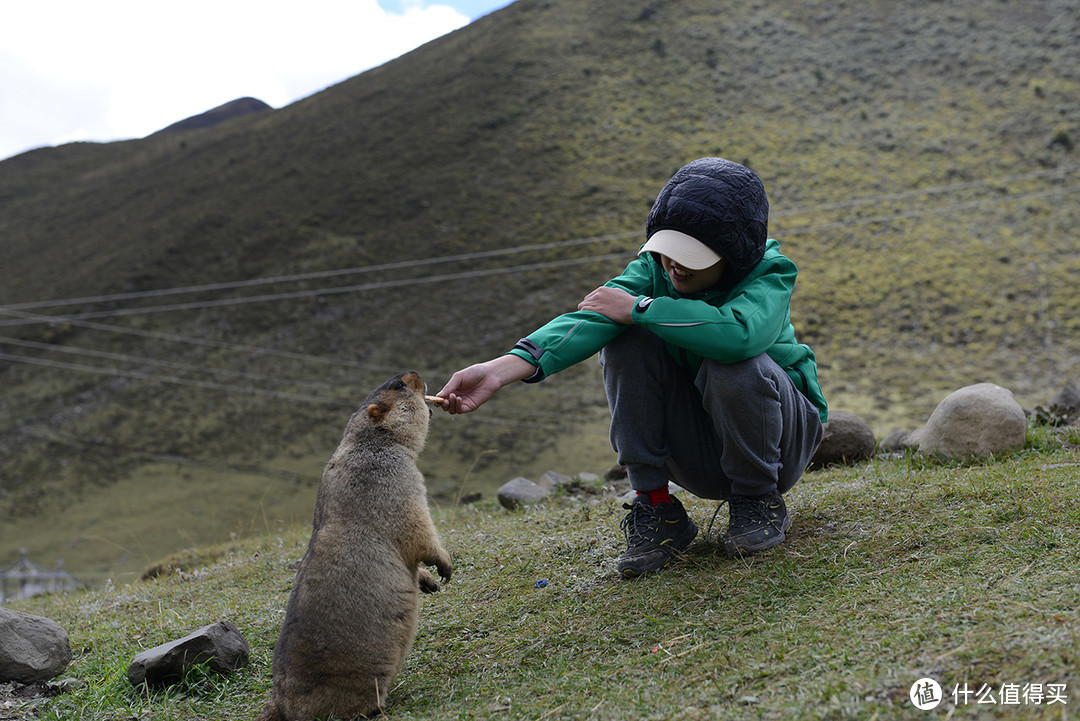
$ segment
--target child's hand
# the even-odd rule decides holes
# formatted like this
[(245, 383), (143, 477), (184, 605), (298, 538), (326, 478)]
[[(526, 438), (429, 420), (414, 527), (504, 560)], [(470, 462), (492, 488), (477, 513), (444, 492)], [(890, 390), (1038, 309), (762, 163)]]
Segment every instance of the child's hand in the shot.
[(599, 313), (616, 323), (627, 325), (632, 324), (632, 312), (636, 297), (621, 289), (606, 286), (602, 286), (589, 293), (578, 305), (578, 310), (585, 310)]
[(529, 377), (536, 369), (528, 362), (514, 355), (508, 354), (492, 360), (470, 366), (455, 373), (443, 389), (436, 395), (441, 398), (440, 407), (451, 414), (467, 413), (477, 409), (493, 396), (499, 389), (511, 383)]
[(450, 381), (437, 395), (443, 399), (440, 405), (442, 409), (452, 414), (465, 413), (473, 411), (489, 399), (501, 386), (496, 376), (490, 372), (486, 364), (476, 364), (454, 374)]

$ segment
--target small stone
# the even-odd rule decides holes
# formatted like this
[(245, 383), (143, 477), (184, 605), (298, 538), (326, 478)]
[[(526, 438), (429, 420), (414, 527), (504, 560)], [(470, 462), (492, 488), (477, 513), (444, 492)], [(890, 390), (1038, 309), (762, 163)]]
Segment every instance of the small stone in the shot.
[(535, 503), (548, 497), (553, 493), (553, 487), (543, 487), (524, 477), (518, 477), (504, 484), (497, 492), (497, 498), (502, 506), (508, 509), (514, 509), (523, 504)]
[(918, 443), (916, 435), (911, 431), (900, 429), (896, 429), (887, 434), (882, 440), (880, 444), (880, 449), (884, 452), (891, 453), (902, 452), (909, 449), (918, 447)]
[(200, 664), (208, 663), (210, 670), (219, 673), (227, 673), (247, 664), (249, 657), (249, 646), (240, 631), (230, 621), (220, 621), (197, 630), (185, 637), (144, 651), (135, 656), (128, 670), (128, 679), (132, 685), (139, 686), (145, 683), (152, 685), (169, 685), (182, 679), (186, 671)]
[(536, 485), (543, 487), (554, 488), (565, 487), (573, 482), (572, 477), (560, 474), (552, 470), (547, 470), (540, 478)]

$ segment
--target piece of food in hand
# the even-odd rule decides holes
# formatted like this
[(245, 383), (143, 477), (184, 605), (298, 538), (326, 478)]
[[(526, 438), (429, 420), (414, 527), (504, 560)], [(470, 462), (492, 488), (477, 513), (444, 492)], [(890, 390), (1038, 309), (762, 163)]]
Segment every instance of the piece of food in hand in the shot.
[(424, 396), (425, 401), (439, 405), (447, 401), (445, 398), (438, 396), (428, 395)]

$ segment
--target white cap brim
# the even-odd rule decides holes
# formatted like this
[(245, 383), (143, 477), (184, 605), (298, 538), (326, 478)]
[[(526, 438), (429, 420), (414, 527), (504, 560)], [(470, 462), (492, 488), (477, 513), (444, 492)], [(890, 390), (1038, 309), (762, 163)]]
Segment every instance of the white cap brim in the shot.
[(669, 257), (679, 265), (689, 270), (700, 270), (710, 267), (720, 261), (722, 257), (703, 243), (688, 235), (679, 231), (668, 229), (662, 229), (655, 232), (642, 247), (639, 251), (639, 255), (645, 252), (656, 252)]

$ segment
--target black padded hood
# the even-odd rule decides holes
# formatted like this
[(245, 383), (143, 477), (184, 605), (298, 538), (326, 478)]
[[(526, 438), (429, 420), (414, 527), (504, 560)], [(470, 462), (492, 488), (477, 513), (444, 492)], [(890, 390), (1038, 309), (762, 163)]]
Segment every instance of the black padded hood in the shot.
[(745, 277), (754, 268), (764, 255), (768, 231), (768, 202), (763, 183), (753, 170), (725, 159), (712, 157), (695, 160), (677, 171), (660, 192), (649, 214), (646, 227), (646, 240), (661, 229), (676, 230), (691, 236), (710, 247), (727, 261), (727, 269), (720, 285), (730, 287)]

